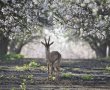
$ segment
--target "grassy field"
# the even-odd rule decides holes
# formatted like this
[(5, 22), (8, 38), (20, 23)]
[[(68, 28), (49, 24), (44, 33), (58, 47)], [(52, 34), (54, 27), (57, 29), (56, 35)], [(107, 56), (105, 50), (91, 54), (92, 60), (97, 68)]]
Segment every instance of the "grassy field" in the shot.
[(0, 64), (0, 90), (110, 90), (110, 86), (109, 88), (110, 82), (110, 61), (108, 60), (103, 60), (85, 59), (78, 59), (74, 60), (70, 59), (63, 59), (61, 63), (61, 67), (60, 78), (59, 82), (57, 81), (52, 80), (48, 81), (47, 78), (48, 74), (47, 73), (47, 69), (46, 64), (44, 59), (31, 59), (27, 58), (29, 59), (16, 60), (10, 61), (1, 61)]

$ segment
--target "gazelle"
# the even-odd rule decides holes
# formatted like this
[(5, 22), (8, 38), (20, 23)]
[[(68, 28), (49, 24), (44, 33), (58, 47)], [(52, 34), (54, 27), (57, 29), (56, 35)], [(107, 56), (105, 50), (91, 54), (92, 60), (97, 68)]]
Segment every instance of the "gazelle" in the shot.
[(45, 42), (41, 42), (43, 41), (40, 42), (45, 46), (46, 60), (48, 69), (48, 80), (51, 76), (52, 78), (53, 73), (56, 72), (55, 78), (58, 79), (59, 77), (60, 67), (61, 55), (58, 51), (54, 51), (50, 52), (50, 46), (55, 42), (50, 42), (50, 36), (48, 39), (44, 38)]

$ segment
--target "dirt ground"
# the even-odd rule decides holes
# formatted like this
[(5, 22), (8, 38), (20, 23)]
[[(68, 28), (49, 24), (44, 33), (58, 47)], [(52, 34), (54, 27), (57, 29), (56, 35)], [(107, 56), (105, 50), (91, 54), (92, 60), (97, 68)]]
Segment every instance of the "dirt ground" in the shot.
[[(25, 59), (21, 60), (18, 60), (10, 62), (5, 62), (1, 61), (0, 64), (0, 90), (110, 90), (110, 71), (105, 68), (110, 66), (110, 61), (108, 60), (97, 60), (91, 59), (87, 60), (82, 59), (78, 60), (64, 59), (61, 64), (61, 68), (60, 77), (59, 81), (55, 81), (53, 80), (48, 81), (47, 78), (48, 74), (47, 73), (47, 69), (46, 64), (44, 59)], [(18, 66), (22, 66), (32, 61), (34, 61), (33, 60), (41, 65), (42, 66), (33, 69), (25, 70), (16, 70), (15, 68)]]

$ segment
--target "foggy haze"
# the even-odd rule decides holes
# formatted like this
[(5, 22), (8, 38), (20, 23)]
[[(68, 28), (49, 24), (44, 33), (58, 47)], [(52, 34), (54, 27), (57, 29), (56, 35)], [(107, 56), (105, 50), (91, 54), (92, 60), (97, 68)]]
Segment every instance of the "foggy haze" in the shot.
[[(76, 42), (78, 43), (74, 42), (67, 42), (67, 39), (63, 37), (63, 32), (62, 34), (61, 30), (56, 29), (54, 33), (50, 32), (47, 30), (45, 30), (45, 34), (44, 37), (45, 35), (48, 39), (49, 36), (51, 36), (51, 41), (54, 41), (54, 44), (50, 47), (50, 51), (58, 51), (62, 54), (62, 58), (69, 58), (76, 59), (85, 58), (89, 59), (87, 58), (92, 58), (96, 57), (95, 54), (95, 53), (90, 47), (87, 43), (83, 42)], [(25, 44), (25, 48), (24, 46), (21, 53), (22, 54), (26, 57), (31, 58), (45, 58), (45, 47), (39, 42), (44, 40), (42, 39), (37, 42), (35, 43), (30, 43), (26, 45)]]

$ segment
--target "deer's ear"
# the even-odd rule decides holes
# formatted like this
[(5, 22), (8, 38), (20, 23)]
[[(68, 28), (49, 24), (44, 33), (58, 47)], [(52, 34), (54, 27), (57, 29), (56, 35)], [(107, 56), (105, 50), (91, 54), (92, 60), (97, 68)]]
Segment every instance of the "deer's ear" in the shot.
[(55, 42), (52, 42), (48, 45), (51, 45)]
[(41, 43), (45, 46), (44, 42), (41, 41)]

